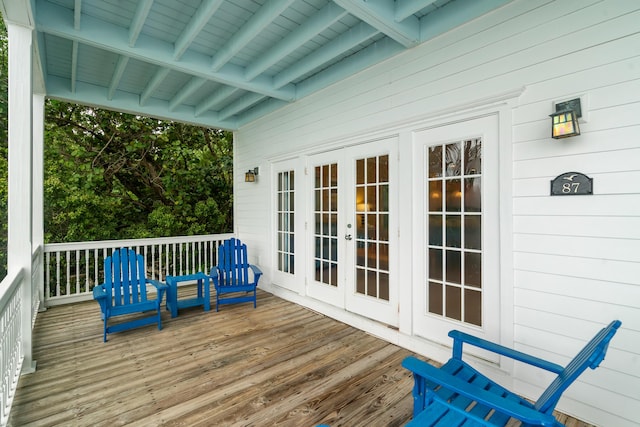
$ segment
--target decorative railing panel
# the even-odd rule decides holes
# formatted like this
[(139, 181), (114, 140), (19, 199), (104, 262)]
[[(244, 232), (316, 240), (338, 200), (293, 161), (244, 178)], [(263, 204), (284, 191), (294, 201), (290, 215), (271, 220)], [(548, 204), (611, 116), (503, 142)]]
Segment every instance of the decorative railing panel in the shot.
[(21, 288), (24, 284), (25, 278), (24, 270), (20, 270), (14, 277), (8, 276), (0, 283), (1, 294), (0, 299), (0, 417), (0, 425), (5, 426), (7, 422), (11, 405), (15, 392), (22, 365), (23, 356), (22, 345), (22, 312), (24, 308), (21, 293)]
[(43, 250), (42, 246), (38, 246), (32, 255), (31, 278), (31, 284), (32, 288), (31, 297), (31, 310), (32, 328), (34, 327), (41, 301), (42, 293), (41, 291), (43, 282), (42, 271)]
[(226, 239), (233, 237), (233, 233), (213, 235), (105, 241), (49, 244), (44, 246), (44, 297), (46, 306), (54, 305), (76, 301), (90, 299), (93, 287), (103, 282), (103, 260), (116, 249), (126, 246), (145, 256), (147, 277), (162, 281), (168, 275), (182, 275), (195, 273), (199, 271), (208, 272), (217, 262), (217, 248)]

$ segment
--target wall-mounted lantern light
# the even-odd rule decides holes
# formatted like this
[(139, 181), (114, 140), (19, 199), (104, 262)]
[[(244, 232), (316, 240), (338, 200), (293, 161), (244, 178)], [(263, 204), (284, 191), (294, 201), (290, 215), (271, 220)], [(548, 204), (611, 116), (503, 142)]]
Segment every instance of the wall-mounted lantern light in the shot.
[(258, 175), (259, 169), (260, 168), (256, 167), (255, 168), (248, 170), (245, 174), (245, 182), (255, 182), (256, 180), (256, 176)]
[(580, 130), (578, 120), (578, 118), (582, 116), (580, 98), (577, 98), (572, 100), (556, 104), (556, 112), (550, 115), (552, 119), (552, 138), (557, 139), (580, 135)]

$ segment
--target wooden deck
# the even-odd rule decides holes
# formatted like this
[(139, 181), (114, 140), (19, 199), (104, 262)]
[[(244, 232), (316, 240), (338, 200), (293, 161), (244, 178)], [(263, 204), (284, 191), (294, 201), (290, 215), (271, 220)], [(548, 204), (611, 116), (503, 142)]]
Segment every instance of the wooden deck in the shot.
[[(258, 308), (254, 310), (249, 304), (223, 306), (220, 311), (203, 312), (201, 307), (184, 310), (174, 320), (165, 311), (162, 332), (153, 326), (110, 335), (107, 343), (102, 343), (102, 326), (97, 305), (94, 301), (52, 308), (37, 317), (34, 340), (34, 358), (37, 362), (37, 372), (21, 377), (9, 421), (9, 426), (236, 426), (312, 426), (325, 422), (333, 426), (402, 426), (411, 418), (411, 375), (400, 366), (402, 359), (412, 353), (346, 325), (263, 292), (259, 292)], [(560, 421), (575, 427), (588, 425), (561, 415)]]

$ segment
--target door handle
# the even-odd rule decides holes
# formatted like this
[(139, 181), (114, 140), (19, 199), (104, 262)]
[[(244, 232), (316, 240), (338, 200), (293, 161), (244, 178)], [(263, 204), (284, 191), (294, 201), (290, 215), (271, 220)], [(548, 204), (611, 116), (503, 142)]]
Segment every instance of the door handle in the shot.
[(345, 236), (345, 240), (349, 240), (348, 241), (352, 240), (352, 235), (350, 234), (346, 234)]

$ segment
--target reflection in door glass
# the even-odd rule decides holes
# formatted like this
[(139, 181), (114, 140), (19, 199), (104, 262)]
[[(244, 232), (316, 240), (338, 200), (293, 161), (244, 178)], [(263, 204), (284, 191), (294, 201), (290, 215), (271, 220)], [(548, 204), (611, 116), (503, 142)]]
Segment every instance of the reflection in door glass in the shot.
[(482, 265), (481, 228), (482, 222), (481, 187), (481, 165), (482, 143), (481, 138), (477, 138), (428, 147), (425, 160), (427, 201), (424, 220), (428, 227), (426, 235), (428, 276), (425, 284), (427, 298), (426, 305), (428, 313), (482, 327)]
[(338, 176), (337, 163), (315, 167), (314, 209), (315, 227), (314, 239), (315, 247), (314, 259), (315, 269), (315, 280), (333, 286), (337, 286), (338, 280), (337, 247), (337, 223), (338, 199), (337, 184)]
[(356, 226), (356, 243), (355, 247), (356, 271), (356, 293), (366, 295), (380, 300), (389, 301), (389, 184), (388, 180), (389, 172), (389, 155), (382, 155), (356, 160), (355, 216)]
[(295, 270), (294, 265), (294, 180), (295, 176), (293, 170), (278, 173), (277, 178), (277, 254), (278, 271), (286, 273), (294, 274)]

